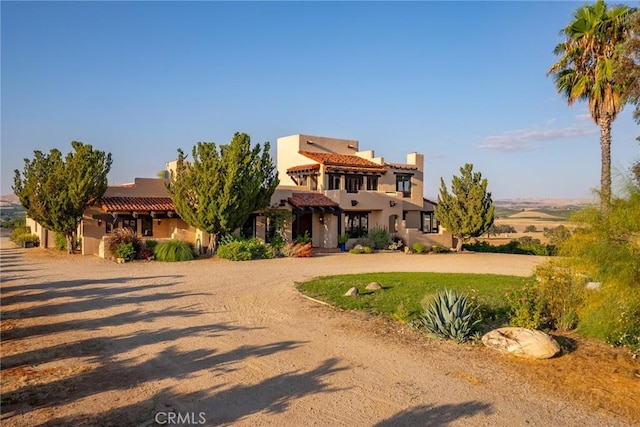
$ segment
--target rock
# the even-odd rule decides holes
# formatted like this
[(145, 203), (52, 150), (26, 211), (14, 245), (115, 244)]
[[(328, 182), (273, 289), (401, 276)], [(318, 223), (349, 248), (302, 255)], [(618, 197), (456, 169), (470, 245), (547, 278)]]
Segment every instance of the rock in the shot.
[(381, 290), (382, 288), (382, 286), (377, 282), (370, 282), (366, 287), (367, 290)]
[(412, 253), (411, 248), (410, 248), (407, 246), (405, 246), (404, 249), (404, 253), (406, 254), (410, 254)]
[(601, 288), (602, 284), (601, 282), (587, 282), (585, 286), (586, 286), (586, 289), (593, 290), (597, 290)]
[(485, 346), (501, 351), (501, 352), (524, 358), (543, 359), (551, 358), (560, 352), (560, 345), (550, 336), (541, 331), (522, 328), (507, 327), (493, 330), (489, 332), (482, 337), (482, 341)]
[(356, 287), (352, 287), (343, 295), (348, 296), (355, 296), (359, 294), (359, 292), (357, 288)]

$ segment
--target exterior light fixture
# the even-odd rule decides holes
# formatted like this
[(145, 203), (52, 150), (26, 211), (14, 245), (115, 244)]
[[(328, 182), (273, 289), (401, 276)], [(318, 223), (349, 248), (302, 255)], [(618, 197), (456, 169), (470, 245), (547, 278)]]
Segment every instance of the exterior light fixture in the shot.
[(354, 206), (358, 205), (359, 201), (358, 203), (358, 200), (351, 200), (351, 206)]
[(102, 222), (101, 218), (100, 220), (99, 218), (97, 221), (98, 226), (101, 226)]
[(394, 207), (396, 206), (396, 202), (392, 200), (390, 202), (389, 201), (390, 207)]

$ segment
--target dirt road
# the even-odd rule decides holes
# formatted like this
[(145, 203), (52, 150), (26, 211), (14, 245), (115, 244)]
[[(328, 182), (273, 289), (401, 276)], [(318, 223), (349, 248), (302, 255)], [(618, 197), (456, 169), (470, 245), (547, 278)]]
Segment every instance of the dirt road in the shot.
[(425, 271), (494, 273), (528, 275), (540, 258), (524, 256), (484, 254), (409, 256), (398, 253), (355, 256), (347, 254), (322, 255), (309, 259), (282, 259), (232, 263), (221, 260), (200, 260), (182, 263), (135, 262), (120, 265), (93, 257), (49, 255), (45, 251), (14, 249), (4, 241), (2, 251), (2, 426), (105, 425), (149, 426), (180, 421), (183, 425), (286, 426), (417, 426), (463, 425), (468, 426), (611, 426), (628, 425), (603, 413), (545, 396), (494, 363), (498, 356), (485, 349), (425, 339), (405, 339), (411, 332), (391, 322), (357, 313), (344, 313), (305, 299), (296, 290), (293, 283), (321, 275), (385, 271)]

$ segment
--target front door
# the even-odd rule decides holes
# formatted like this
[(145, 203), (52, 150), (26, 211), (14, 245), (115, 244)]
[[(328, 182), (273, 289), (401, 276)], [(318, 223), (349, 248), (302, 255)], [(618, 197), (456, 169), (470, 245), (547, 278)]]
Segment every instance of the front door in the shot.
[(294, 216), (294, 218), (292, 226), (293, 230), (293, 239), (299, 236), (304, 236), (305, 232), (308, 233), (308, 236), (312, 237), (312, 220), (313, 216), (312, 213), (299, 213)]

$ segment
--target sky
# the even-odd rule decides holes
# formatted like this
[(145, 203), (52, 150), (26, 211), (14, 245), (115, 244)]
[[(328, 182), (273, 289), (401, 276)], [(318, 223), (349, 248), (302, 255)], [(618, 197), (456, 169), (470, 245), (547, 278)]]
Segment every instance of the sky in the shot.
[[(599, 127), (590, 119), (585, 102), (569, 108), (546, 73), (557, 59), (552, 52), (561, 39), (560, 32), (581, 2), (50, 2), (1, 2), (1, 195), (12, 192), (14, 169), (22, 170), (25, 158), (32, 158), (34, 149), (47, 152), (54, 147), (68, 153), (74, 139), (113, 154), (109, 184), (132, 183), (135, 177), (155, 177), (168, 161), (175, 159), (178, 147), (188, 153), (199, 140), (228, 144), (235, 132), (246, 132), (254, 143), (271, 142), (274, 157), (277, 138), (298, 133), (359, 140), (361, 150), (372, 150), (389, 162), (405, 162), (407, 153), (419, 151), (425, 155), (425, 197), (437, 199), (441, 176), (448, 185), (465, 163), (472, 163), (487, 181), (494, 200), (509, 198), (590, 198), (600, 179)], [(640, 133), (628, 106), (614, 121), (612, 151), (614, 182), (640, 155), (640, 145), (634, 140)]]

